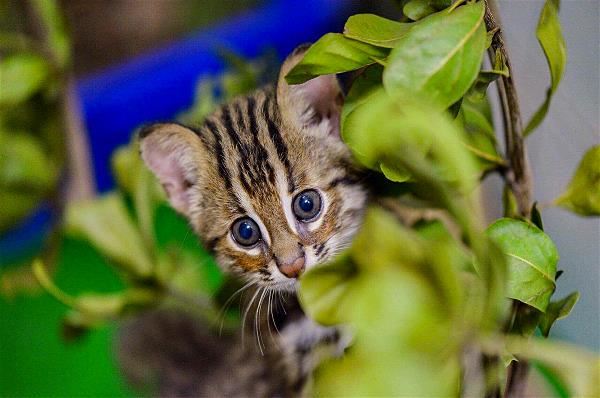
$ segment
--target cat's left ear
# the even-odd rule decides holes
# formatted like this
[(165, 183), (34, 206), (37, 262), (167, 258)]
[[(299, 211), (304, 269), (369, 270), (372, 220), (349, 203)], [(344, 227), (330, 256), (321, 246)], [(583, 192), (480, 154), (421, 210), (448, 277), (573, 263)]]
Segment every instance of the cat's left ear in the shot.
[(298, 85), (291, 85), (286, 82), (285, 77), (290, 70), (300, 62), (310, 45), (303, 45), (296, 48), (283, 63), (280, 71), (277, 88), (277, 98), (278, 104), (284, 116), (303, 127), (317, 127), (324, 130), (329, 134), (340, 137), (340, 119), (343, 102), (343, 92), (335, 75), (322, 75)]

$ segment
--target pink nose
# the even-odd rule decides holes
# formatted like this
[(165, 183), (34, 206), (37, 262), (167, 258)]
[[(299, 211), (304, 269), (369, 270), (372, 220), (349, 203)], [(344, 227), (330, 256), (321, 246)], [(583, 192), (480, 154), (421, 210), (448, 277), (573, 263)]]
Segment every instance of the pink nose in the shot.
[(305, 267), (305, 257), (303, 253), (302, 255), (289, 263), (284, 263), (279, 265), (279, 269), (283, 274), (289, 278), (297, 278), (303, 271)]

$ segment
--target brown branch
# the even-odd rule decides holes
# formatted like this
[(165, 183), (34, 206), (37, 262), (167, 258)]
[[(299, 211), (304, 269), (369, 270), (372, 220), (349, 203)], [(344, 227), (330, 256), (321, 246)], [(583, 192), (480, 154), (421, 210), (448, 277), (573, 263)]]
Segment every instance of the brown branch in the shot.
[(485, 20), (487, 31), (497, 30), (493, 38), (489, 52), (490, 60), (494, 61), (496, 50), (501, 53), (510, 72), (509, 76), (503, 76), (497, 82), (498, 91), (503, 118), (506, 155), (509, 165), (504, 175), (507, 182), (516, 199), (519, 211), (522, 216), (528, 217), (530, 212), (532, 193), (532, 180), (522, 132), (523, 128), (516, 88), (513, 77), (514, 73), (508, 52), (505, 45), (501, 27), (496, 16), (495, 7), (492, 0), (486, 0)]
[[(504, 59), (509, 71), (509, 76), (503, 76), (499, 79), (497, 84), (504, 125), (505, 149), (505, 155), (509, 164), (504, 176), (506, 183), (514, 194), (520, 216), (529, 217), (530, 213), (532, 196), (532, 181), (523, 134), (523, 128), (516, 88), (514, 81), (514, 73), (508, 52), (505, 45), (502, 29), (497, 17), (498, 14), (493, 0), (485, 0), (486, 8), (484, 17), (487, 31), (497, 30), (493, 38), (488, 54), (493, 64), (496, 52), (500, 52)], [(521, 360), (512, 363), (509, 367), (504, 398), (522, 397), (526, 387), (529, 366), (526, 361)]]

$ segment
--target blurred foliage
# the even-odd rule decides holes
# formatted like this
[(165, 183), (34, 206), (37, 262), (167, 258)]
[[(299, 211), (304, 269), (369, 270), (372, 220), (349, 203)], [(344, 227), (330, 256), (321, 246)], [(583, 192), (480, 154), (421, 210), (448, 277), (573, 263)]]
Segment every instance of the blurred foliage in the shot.
[(600, 145), (592, 147), (588, 150), (582, 159), (569, 185), (564, 193), (558, 198), (555, 201), (558, 205), (583, 216), (600, 216)]
[[(383, 174), (393, 183), (405, 186), (400, 202), (442, 209), (459, 231), (451, 234), (442, 222), (427, 220), (405, 226), (396, 221), (393, 214), (376, 207), (369, 209), (363, 227), (350, 250), (332, 263), (310, 271), (302, 278), (300, 298), (307, 313), (322, 324), (346, 324), (353, 332), (354, 340), (346, 355), (322, 364), (317, 371), (313, 393), (322, 396), (376, 395), (455, 396), (467, 393), (479, 396), (507, 393), (506, 376), (511, 362), (535, 360), (544, 370), (544, 376), (560, 395), (597, 395), (598, 357), (566, 346), (530, 338), (538, 327), (546, 338), (554, 321), (566, 317), (578, 299), (577, 291), (559, 301), (550, 301), (556, 287), (558, 252), (550, 237), (543, 230), (541, 213), (534, 203), (529, 220), (516, 211), (514, 191), (505, 189), (505, 216), (483, 230), (477, 185), (489, 172), (505, 173), (512, 161), (497, 149), (494, 126), (486, 93), (487, 86), (499, 77), (511, 74), (501, 52), (491, 53), (492, 70), (481, 70), (482, 58), (497, 31), (486, 32), (484, 20), (485, 2), (412, 0), (399, 2), (405, 15), (402, 23), (367, 14), (350, 16), (342, 34), (329, 33), (318, 40), (286, 78), (294, 85), (323, 74), (360, 70), (342, 110), (342, 137), (362, 165)], [(542, 121), (564, 68), (565, 54), (558, 16), (558, 0), (547, 0), (536, 32), (551, 68), (552, 87), (542, 108), (524, 132), (532, 131)], [(566, 193), (557, 202), (584, 215), (595, 215), (598, 152), (596, 147), (586, 155)], [(467, 354), (467, 367), (480, 366), (478, 379), (460, 365)], [(488, 358), (478, 365), (477, 353)]]
[[(482, 59), (495, 32), (485, 32), (484, 1), (400, 0), (405, 16), (402, 23), (371, 15), (355, 15), (349, 19), (343, 33), (328, 33), (311, 46), (300, 63), (288, 73), (287, 80), (294, 85), (323, 74), (361, 70), (347, 96), (342, 115), (342, 137), (360, 163), (402, 188), (396, 200), (409, 206), (439, 209), (444, 219), (422, 219), (411, 225), (401, 224), (393, 207), (378, 201), (368, 209), (364, 224), (350, 249), (331, 262), (304, 274), (298, 295), (307, 314), (325, 325), (343, 324), (351, 330), (354, 340), (343, 357), (326, 361), (316, 371), (312, 394), (326, 396), (354, 396), (358, 395), (457, 396), (467, 392), (495, 397), (506, 390), (507, 367), (512, 363), (534, 361), (559, 394), (597, 396), (599, 362), (596, 355), (533, 336), (537, 328), (546, 338), (554, 321), (566, 317), (578, 299), (578, 292), (557, 301), (551, 299), (556, 287), (558, 254), (550, 237), (543, 231), (542, 214), (534, 204), (530, 219), (516, 212), (514, 192), (504, 190), (505, 216), (485, 229), (478, 192), (479, 183), (489, 173), (498, 172), (506, 177), (511, 160), (498, 149), (486, 89), (497, 77), (511, 74), (501, 53), (492, 54), (492, 70), (481, 70)], [(113, 161), (118, 190), (103, 197), (68, 208), (65, 231), (90, 243), (108, 259), (121, 279), (122, 290), (105, 293), (65, 293), (38, 262), (33, 266), (37, 277), (46, 290), (72, 309), (65, 318), (65, 329), (75, 335), (136, 311), (158, 305), (179, 305), (195, 311), (210, 322), (218, 321), (219, 297), (228, 284), (212, 259), (186, 226), (184, 238), (174, 236), (167, 244), (160, 244), (165, 223), (184, 223), (166, 204), (157, 183), (140, 161), (135, 141), (116, 152)], [(233, 72), (199, 81), (196, 104), (179, 118), (186, 123), (197, 123), (220, 102), (256, 87), (266, 69), (260, 63), (250, 65), (229, 54)], [(586, 215), (595, 214), (598, 148), (586, 155), (560, 204)], [(537, 33), (552, 70), (552, 93), (558, 84), (565, 53), (549, 49), (547, 37), (561, 38), (556, 0), (547, 0)], [(545, 110), (535, 116), (532, 129), (544, 118)], [(16, 91), (28, 92), (27, 84)], [(469, 373), (467, 367), (481, 367)]]
[[(69, 66), (70, 42), (64, 28), (64, 24), (55, 2), (51, 0), (33, 0), (26, 3), (31, 15), (31, 20), (34, 25), (33, 32), (44, 32), (39, 34), (30, 33), (25, 26), (9, 25), (0, 32), (0, 199), (3, 208), (0, 214), (0, 234), (15, 225), (33, 211), (44, 200), (48, 200), (56, 194), (65, 156), (65, 139), (62, 103), (65, 90), (64, 85)], [(5, 5), (1, 12), (17, 12)], [(20, 20), (17, 15), (5, 15), (4, 17)]]
[[(138, 311), (161, 305), (185, 307), (205, 319), (209, 325), (228, 328), (237, 325), (235, 306), (226, 314), (219, 313), (224, 304), (221, 300), (236, 282), (226, 280), (211, 256), (202, 246), (194, 233), (181, 217), (168, 206), (162, 188), (140, 158), (137, 138), (135, 135), (130, 145), (117, 149), (112, 158), (112, 166), (118, 189), (98, 198), (69, 204), (64, 219), (65, 235), (86, 241), (106, 257), (121, 279), (125, 289), (108, 294), (87, 293), (74, 296), (65, 292), (53, 282), (44, 264), (38, 261), (32, 265), (36, 278), (47, 291), (71, 309), (64, 319), (64, 327), (76, 336)], [(178, 117), (183, 123), (198, 124), (222, 102), (254, 89), (268, 79), (272, 79), (275, 54), (267, 53), (251, 62), (223, 49), (221, 53), (230, 68), (221, 75), (200, 78), (195, 103)], [(178, 224), (175, 232), (164, 227), (171, 224)]]

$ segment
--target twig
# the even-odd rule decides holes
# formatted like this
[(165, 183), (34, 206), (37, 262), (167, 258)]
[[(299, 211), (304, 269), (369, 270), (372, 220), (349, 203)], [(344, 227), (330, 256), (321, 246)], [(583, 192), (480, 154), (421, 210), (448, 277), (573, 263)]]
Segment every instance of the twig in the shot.
[(519, 211), (522, 216), (529, 217), (532, 193), (532, 180), (522, 133), (523, 129), (518, 99), (514, 79), (514, 73), (504, 41), (502, 30), (494, 11), (495, 7), (492, 0), (486, 0), (486, 8), (484, 17), (486, 25), (488, 31), (496, 30), (488, 55), (493, 63), (496, 51), (501, 53), (510, 72), (509, 76), (502, 76), (497, 82), (498, 91), (503, 118), (506, 152), (506, 156), (510, 166), (505, 174), (506, 181), (515, 196)]
[[(508, 52), (505, 45), (501, 27), (496, 16), (497, 12), (493, 0), (485, 0), (486, 6), (484, 18), (488, 32), (496, 29), (488, 54), (493, 64), (496, 52), (500, 52), (504, 59), (509, 71), (509, 76), (501, 76), (497, 83), (498, 91), (503, 118), (506, 155), (509, 165), (504, 175), (505, 180), (515, 197), (520, 215), (528, 218), (530, 214), (532, 194), (532, 179), (522, 133), (523, 129), (517, 94), (514, 80), (514, 73)], [(507, 382), (504, 397), (509, 398), (523, 396), (526, 384), (529, 367), (527, 361), (521, 360), (511, 364), (508, 370)]]

